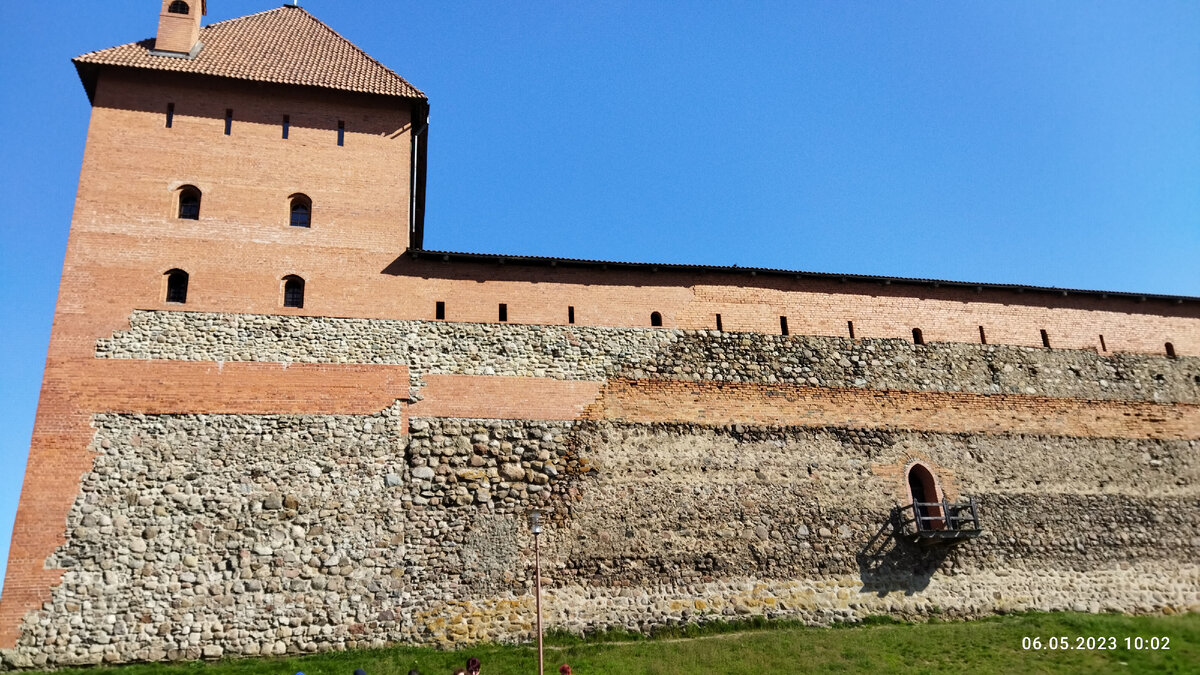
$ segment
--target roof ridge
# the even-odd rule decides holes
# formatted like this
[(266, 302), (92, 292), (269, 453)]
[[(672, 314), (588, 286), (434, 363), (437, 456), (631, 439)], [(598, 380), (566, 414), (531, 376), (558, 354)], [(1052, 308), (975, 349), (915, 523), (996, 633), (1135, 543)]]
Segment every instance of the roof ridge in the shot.
[[(201, 33), (208, 29), (279, 11), (291, 6), (282, 6), (238, 17), (234, 17), (206, 25), (202, 25), (200, 28)], [(71, 60), (76, 60), (103, 52), (133, 45), (141, 46), (145, 43), (151, 42), (156, 40), (155, 35), (142, 39), (113, 46), (86, 52), (75, 57)], [(296, 9), (302, 9), (298, 5)]]
[(155, 37), (85, 53), (73, 59), (91, 99), (94, 95), (94, 85), (98, 66), (119, 66), (207, 75), (237, 79), (314, 87), (425, 100), (425, 94), (406, 79), (304, 8), (287, 5), (213, 23), (200, 28), (199, 39), (205, 47), (188, 59), (165, 58), (154, 53)]
[(425, 95), (423, 91), (413, 85), (395, 71), (380, 61), (369, 54), (356, 43), (342, 35), (326, 23), (322, 21), (314, 15), (298, 5), (286, 5), (269, 11), (273, 11), (291, 9), (299, 9), (303, 14), (337, 38), (345, 42), (361, 55), (367, 59), (402, 81), (423, 96)]
[[(220, 26), (227, 24), (249, 19), (263, 15), (273, 13), (292, 8), (294, 6), (281, 6), (238, 17), (233, 17), (205, 25), (201, 26), (201, 30)], [(300, 6), (295, 6), (294, 8), (304, 10)]]

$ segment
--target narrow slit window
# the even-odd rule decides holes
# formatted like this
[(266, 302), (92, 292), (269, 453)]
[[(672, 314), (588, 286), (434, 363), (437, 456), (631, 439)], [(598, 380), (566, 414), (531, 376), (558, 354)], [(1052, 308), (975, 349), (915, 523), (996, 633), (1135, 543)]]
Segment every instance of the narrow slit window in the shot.
[(165, 128), (172, 128), (175, 111), (175, 103), (168, 103), (166, 113)]
[(294, 227), (300, 227), (307, 228), (311, 227), (312, 207), (311, 199), (305, 195), (301, 194), (295, 194), (290, 199), (290, 225)]
[(233, 109), (226, 109), (224, 135), (231, 135), (233, 119)]
[(507, 304), (503, 303), (499, 304), (498, 318), (500, 322), (508, 322), (508, 311)]
[(1107, 350), (1104, 336), (1101, 334), (1099, 336), (1099, 340), (1102, 353), (1103, 352), (1107, 352)]
[(337, 142), (338, 146), (344, 146), (345, 136), (345, 125), (344, 121), (338, 121), (338, 131)]
[(788, 321), (786, 316), (780, 316), (780, 325), (781, 335), (785, 336), (789, 335)]
[(716, 330), (719, 332), (723, 332), (723, 327), (722, 318), (721, 314), (715, 314), (716, 324)]
[(435, 308), (435, 318), (438, 320), (445, 320), (445, 301), (437, 301)]
[(575, 308), (572, 306), (568, 306), (568, 324), (575, 324)]
[(182, 304), (186, 303), (188, 287), (189, 276), (185, 271), (178, 269), (172, 269), (166, 273), (167, 280), (166, 295), (166, 302)]
[(913, 341), (915, 345), (924, 345), (925, 343), (922, 330), (919, 328), (913, 328), (912, 333)]
[(1045, 329), (1041, 329), (1040, 334), (1043, 347), (1050, 348), (1051, 346), (1047, 331)]
[(987, 343), (986, 335), (985, 331), (984, 326), (980, 325), (978, 328), (979, 332), (980, 343), (986, 345)]
[(290, 115), (284, 115), (282, 121), (282, 139), (286, 140), (289, 138), (290, 128)]
[(305, 281), (301, 278), (292, 274), (284, 278), (284, 306), (291, 308), (304, 308), (304, 303)]
[(191, 185), (180, 188), (178, 195), (178, 219), (199, 220), (201, 202), (201, 191), (197, 188)]
[(847, 323), (849, 335), (850, 339), (855, 339), (855, 331), (853, 321), (848, 321)]
[(650, 319), (650, 323), (652, 327), (662, 327), (662, 315), (658, 312), (652, 312)]
[(1176, 356), (1175, 349), (1172, 342), (1165, 342), (1165, 351), (1167, 356), (1173, 358)]

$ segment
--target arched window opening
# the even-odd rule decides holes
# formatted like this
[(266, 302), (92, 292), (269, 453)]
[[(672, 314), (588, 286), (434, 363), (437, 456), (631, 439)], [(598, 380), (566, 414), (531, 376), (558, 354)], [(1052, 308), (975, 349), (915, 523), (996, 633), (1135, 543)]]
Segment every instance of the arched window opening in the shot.
[(305, 281), (297, 276), (291, 275), (284, 278), (284, 306), (291, 308), (303, 308), (304, 304), (304, 297)]
[(942, 518), (941, 499), (937, 489), (937, 483), (931, 471), (918, 462), (909, 469), (907, 479), (918, 530), (944, 529), (945, 523)]
[(202, 194), (199, 189), (193, 186), (188, 185), (180, 188), (178, 202), (178, 218), (183, 219), (198, 220), (199, 218)]
[(290, 225), (294, 227), (302, 227), (307, 228), (311, 226), (311, 219), (312, 203), (310, 198), (302, 194), (295, 194), (290, 199)]
[(925, 343), (922, 331), (920, 328), (913, 328), (912, 331), (913, 341), (915, 345), (924, 345)]
[(172, 269), (165, 274), (166, 278), (166, 302), (171, 303), (177, 303), (181, 304), (186, 303), (187, 296), (189, 275), (185, 271), (178, 269)]
[(1173, 358), (1176, 356), (1175, 348), (1171, 342), (1166, 342), (1165, 346), (1166, 356)]
[(187, 3), (180, 0), (176, 0), (169, 5), (168, 10), (169, 13), (186, 15), (190, 13), (190, 9)]
[(653, 327), (662, 327), (662, 315), (658, 312), (652, 312), (650, 319), (651, 325)]

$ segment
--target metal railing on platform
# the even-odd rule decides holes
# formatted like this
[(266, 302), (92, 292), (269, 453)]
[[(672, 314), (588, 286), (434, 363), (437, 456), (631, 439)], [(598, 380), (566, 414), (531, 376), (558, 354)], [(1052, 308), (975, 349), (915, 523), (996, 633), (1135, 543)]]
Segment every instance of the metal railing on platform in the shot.
[(926, 539), (963, 539), (976, 537), (982, 533), (978, 511), (978, 505), (973, 497), (969, 497), (964, 500), (952, 501), (945, 499), (938, 502), (913, 502), (909, 507), (912, 512), (917, 536)]

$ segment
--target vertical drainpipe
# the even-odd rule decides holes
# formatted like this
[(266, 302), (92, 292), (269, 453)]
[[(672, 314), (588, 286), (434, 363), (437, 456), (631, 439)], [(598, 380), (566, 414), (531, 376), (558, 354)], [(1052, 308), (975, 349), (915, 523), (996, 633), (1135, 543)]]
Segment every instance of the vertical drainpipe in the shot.
[(410, 175), (411, 182), (410, 191), (410, 226), (408, 245), (408, 249), (422, 249), (423, 239), (428, 143), (428, 124), (429, 106), (427, 101), (422, 99), (414, 101), (412, 116), (412, 132)]

